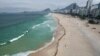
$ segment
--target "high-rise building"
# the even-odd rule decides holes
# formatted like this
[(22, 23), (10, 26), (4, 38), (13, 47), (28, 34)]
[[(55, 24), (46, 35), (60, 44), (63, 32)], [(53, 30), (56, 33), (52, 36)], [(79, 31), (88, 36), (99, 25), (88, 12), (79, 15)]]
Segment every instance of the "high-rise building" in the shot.
[(100, 2), (98, 5), (98, 9), (100, 9)]
[(92, 1), (94, 0), (88, 0), (86, 6), (87, 9), (90, 9), (92, 5)]
[(86, 6), (87, 14), (89, 17), (91, 8), (92, 5), (92, 1), (94, 0), (88, 0)]

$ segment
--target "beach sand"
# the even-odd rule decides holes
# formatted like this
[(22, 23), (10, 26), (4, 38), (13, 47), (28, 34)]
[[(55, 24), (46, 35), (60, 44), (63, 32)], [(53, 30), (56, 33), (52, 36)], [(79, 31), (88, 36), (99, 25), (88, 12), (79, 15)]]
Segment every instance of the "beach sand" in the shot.
[(77, 17), (73, 17), (69, 15), (57, 14), (53, 14), (53, 17), (56, 18), (54, 19), (58, 21), (58, 26), (54, 34), (55, 39), (54, 42), (45, 48), (37, 52), (31, 54), (28, 56), (100, 56), (100, 47), (99, 49), (100, 45), (100, 31), (99, 33), (100, 29), (100, 25), (92, 25), (87, 23), (87, 21), (83, 21), (81, 20)]

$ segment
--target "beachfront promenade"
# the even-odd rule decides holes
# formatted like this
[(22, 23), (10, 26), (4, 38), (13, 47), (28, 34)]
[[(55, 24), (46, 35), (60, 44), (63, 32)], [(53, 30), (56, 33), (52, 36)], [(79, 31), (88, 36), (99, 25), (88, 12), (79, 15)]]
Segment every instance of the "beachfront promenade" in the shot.
[(54, 38), (55, 36), (55, 41), (50, 45), (46, 48), (42, 50), (41, 50), (38, 52), (30, 54), (29, 56), (100, 56), (100, 31), (99, 33), (100, 29), (100, 25), (92, 25), (85, 22), (87, 21), (82, 21), (77, 17), (73, 17), (69, 15), (57, 14), (53, 14), (53, 16), (57, 21), (58, 19), (58, 23), (59, 25), (56, 31), (55, 30)]

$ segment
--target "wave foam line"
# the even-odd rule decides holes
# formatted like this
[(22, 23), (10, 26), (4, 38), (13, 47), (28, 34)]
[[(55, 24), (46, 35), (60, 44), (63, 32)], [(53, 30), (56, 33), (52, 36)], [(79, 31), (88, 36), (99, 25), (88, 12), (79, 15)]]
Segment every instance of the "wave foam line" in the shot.
[[(45, 15), (45, 17), (50, 17), (52, 16), (52, 13), (48, 13), (50, 14)], [(50, 19), (51, 18), (49, 18), (49, 19)]]
[(21, 52), (16, 54), (10, 55), (3, 55), (6, 56), (28, 56), (29, 54), (38, 52), (44, 49), (53, 43), (55, 39), (55, 38), (54, 36), (50, 42), (45, 44), (46, 45), (38, 49), (33, 51)]
[(19, 36), (10, 40), (9, 42), (13, 42), (19, 39), (25, 35), (26, 34), (23, 34)]
[(44, 23), (38, 24), (32, 27), (32, 29), (33, 29), (43, 24), (49, 23), (49, 20), (47, 21), (42, 22)]
[[(43, 24), (49, 24), (53, 22), (52, 20), (48, 20), (46, 21), (42, 22), (44, 23), (38, 24), (32, 27), (32, 29), (33, 29)], [(52, 19), (52, 13), (50, 13), (44, 16), (48, 19)]]
[(0, 46), (7, 44), (5, 41), (4, 43), (0, 43)]
[(32, 29), (34, 29), (42, 24), (38, 24), (32, 27)]
[(47, 23), (47, 27), (49, 27), (52, 32), (54, 30), (53, 27), (52, 27), (48, 24)]
[(38, 24), (32, 27), (32, 29), (36, 29), (34, 28), (41, 26), (39, 25), (47, 24), (47, 26), (51, 28), (51, 25), (49, 25), (53, 23), (52, 20), (48, 20), (46, 21), (42, 22), (44, 23)]
[(17, 37), (12, 39), (7, 42), (0, 43), (0, 46), (6, 45), (7, 43), (16, 41), (17, 40), (24, 36), (28, 31), (25, 31), (24, 34), (21, 35)]

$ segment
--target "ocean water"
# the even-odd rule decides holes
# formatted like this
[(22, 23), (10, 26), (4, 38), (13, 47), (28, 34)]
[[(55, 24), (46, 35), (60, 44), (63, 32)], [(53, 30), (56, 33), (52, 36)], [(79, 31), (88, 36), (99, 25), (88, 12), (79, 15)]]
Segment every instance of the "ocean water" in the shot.
[[(38, 14), (0, 14), (0, 56), (21, 56), (20, 53), (23, 53), (23, 55), (22, 56), (26, 55), (24, 53), (25, 52), (36, 50), (52, 40), (53, 34), (56, 28), (57, 24), (54, 20), (52, 16), (51, 15), (51, 14), (44, 15)], [(18, 55), (15, 55), (16, 54)]]

